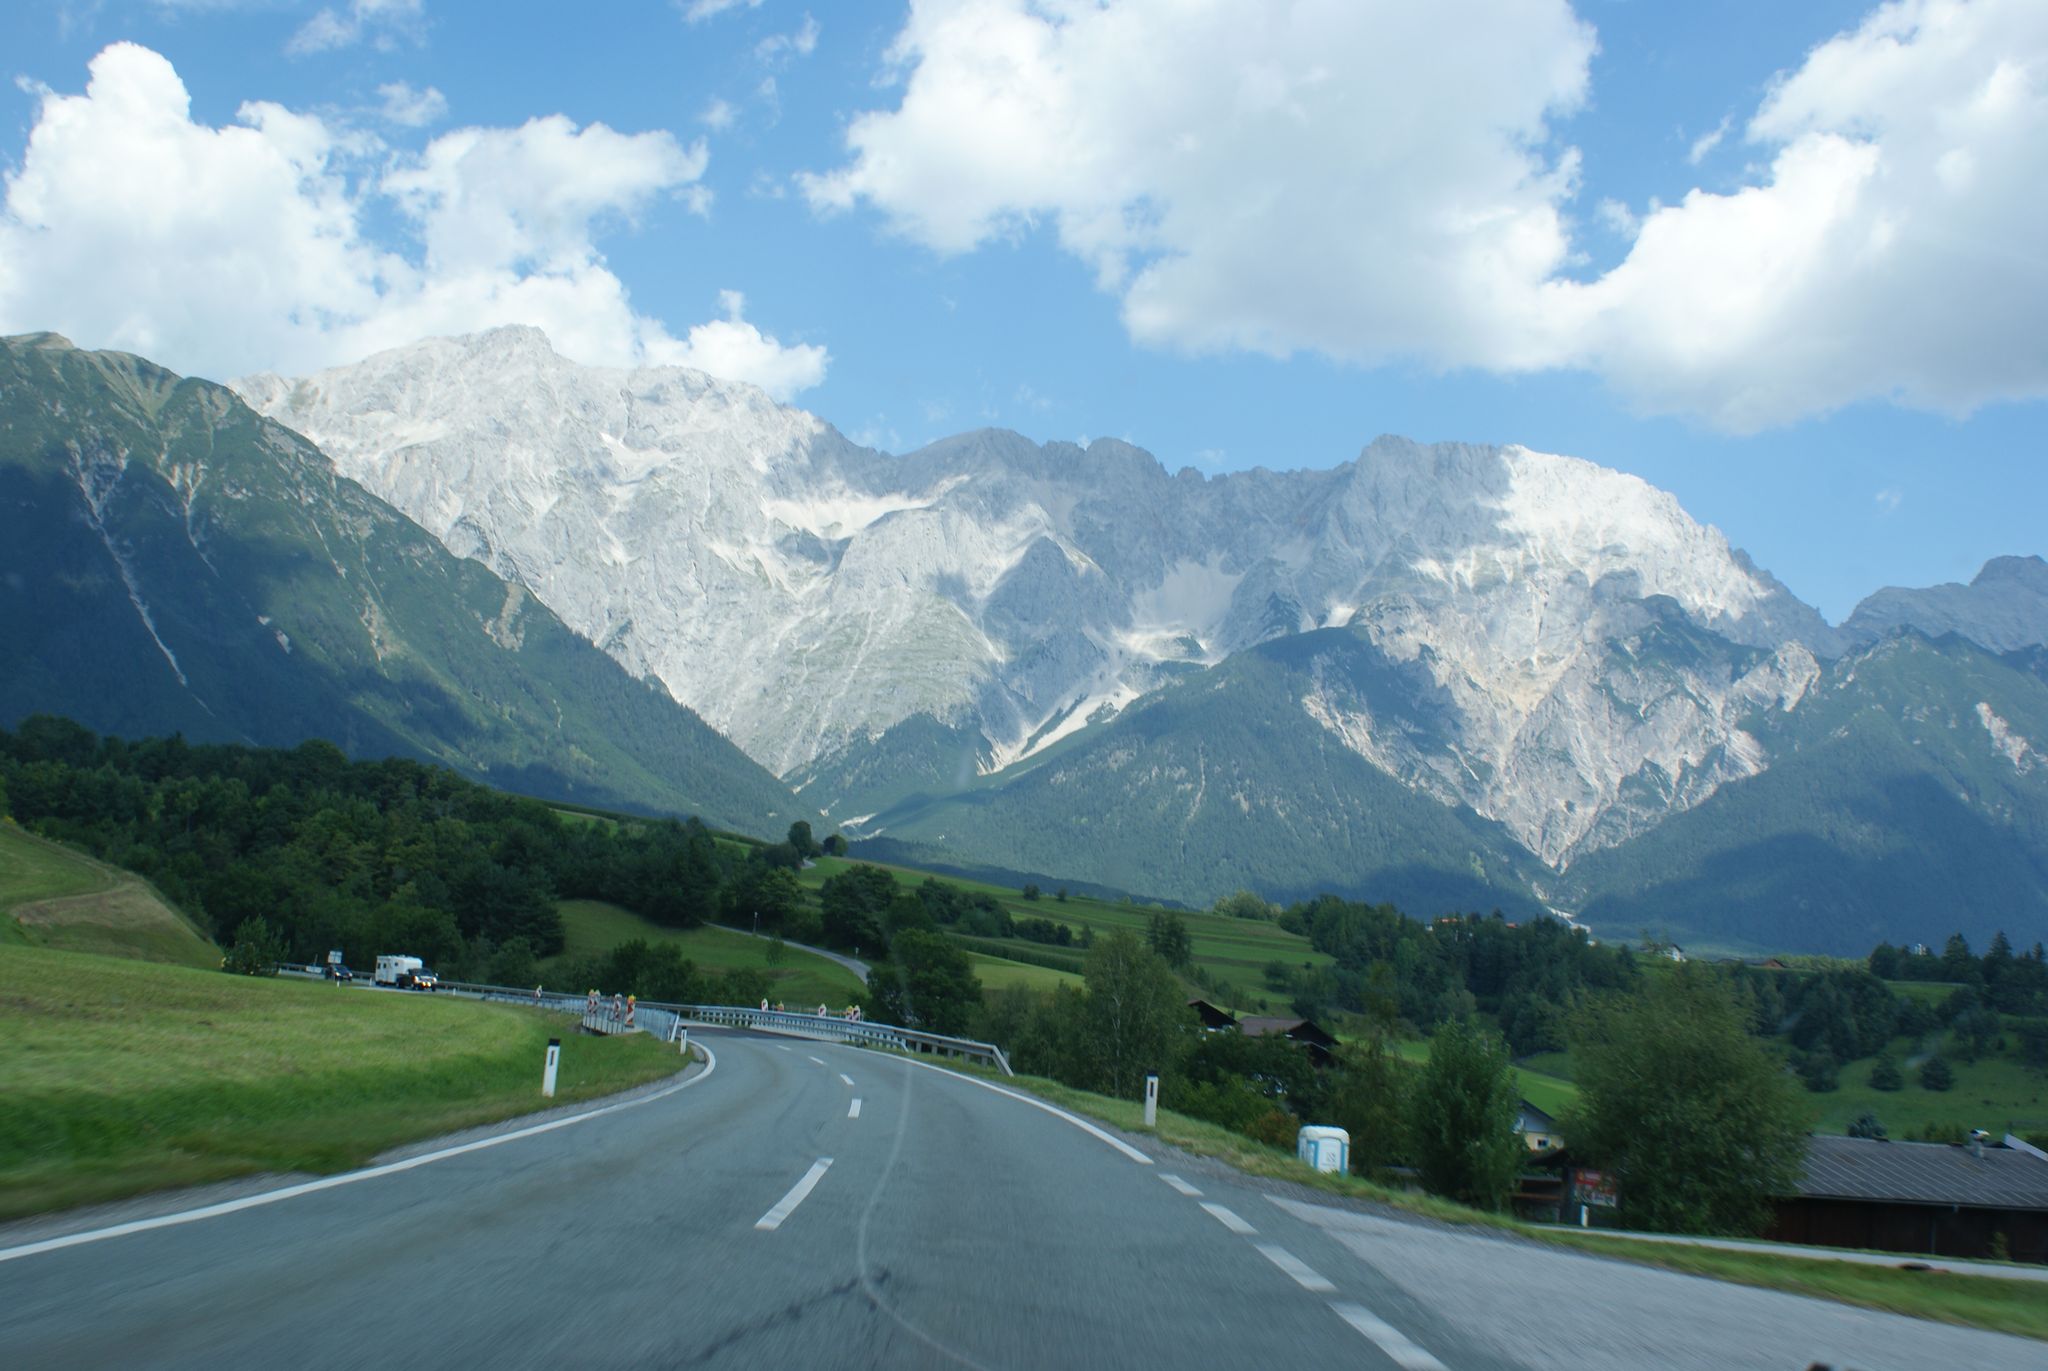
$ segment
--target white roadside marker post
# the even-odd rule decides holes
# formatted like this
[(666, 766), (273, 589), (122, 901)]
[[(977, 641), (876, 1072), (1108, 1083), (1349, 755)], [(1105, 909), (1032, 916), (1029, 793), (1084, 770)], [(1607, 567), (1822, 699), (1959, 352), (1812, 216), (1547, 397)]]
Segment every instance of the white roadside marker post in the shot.
[(1145, 1079), (1144, 1110), (1144, 1125), (1148, 1128), (1155, 1127), (1159, 1086), (1159, 1078), (1156, 1073), (1147, 1075)]
[(551, 1037), (547, 1045), (542, 1089), (544, 1097), (551, 1098), (555, 1097), (560, 1050), (560, 1039)]
[(686, 1026), (681, 1030), (680, 1037), (680, 1046), (681, 1054), (686, 1058), (690, 1055), (689, 1032)]

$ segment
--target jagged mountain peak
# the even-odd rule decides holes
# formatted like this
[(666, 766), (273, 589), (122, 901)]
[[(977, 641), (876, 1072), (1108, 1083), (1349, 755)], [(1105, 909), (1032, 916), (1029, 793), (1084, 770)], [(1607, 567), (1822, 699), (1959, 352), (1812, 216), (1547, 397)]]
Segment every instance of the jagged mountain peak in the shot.
[[(1415, 665), (1451, 703), (1457, 731), (1400, 779), (1497, 819), (1551, 862), (1594, 837), (1625, 784), (1647, 767), (1693, 778), (1648, 785), (1656, 794), (1691, 794), (1758, 761), (1738, 737), (1733, 701), (1795, 692), (1804, 668), (1788, 660), (1759, 676), (1756, 661), (1798, 641), (1826, 650), (1825, 624), (1661, 490), (1588, 461), (1516, 447), (1379, 438), (1336, 468), (1172, 475), (1147, 451), (1117, 439), (1039, 444), (1006, 429), (965, 432), (896, 458), (855, 446), (812, 415), (682, 368), (591, 369), (563, 359), (532, 329), (420, 342), (298, 382), (262, 376), (238, 384), (256, 408), (315, 439), (345, 471), (412, 514), (454, 549), (518, 580), (636, 673), (654, 677), (818, 803), (845, 815), (870, 812), (933, 767), (928, 757), (890, 759), (896, 725), (926, 715), (983, 770), (1014, 766), (1181, 676), (1258, 643), (1326, 626), (1351, 626), (1391, 662)], [(1615, 646), (1638, 638), (1663, 601), (1729, 648), (1725, 663), (1615, 666)]]

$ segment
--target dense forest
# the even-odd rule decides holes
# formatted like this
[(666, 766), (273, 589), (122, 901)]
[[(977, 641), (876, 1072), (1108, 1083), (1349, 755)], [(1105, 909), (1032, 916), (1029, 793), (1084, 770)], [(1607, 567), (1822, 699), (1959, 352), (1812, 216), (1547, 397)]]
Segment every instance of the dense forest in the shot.
[(384, 951), (409, 950), (450, 974), (483, 974), (495, 962), (524, 963), (562, 950), (559, 898), (583, 897), (613, 901), (664, 925), (690, 926), (713, 914), (730, 862), (702, 824), (655, 820), (629, 825), (577, 821), (540, 802), (493, 791), (442, 768), (406, 759), (352, 762), (331, 744), (314, 740), (288, 750), (99, 737), (67, 720), (38, 715), (0, 738), (0, 802), (18, 823), (140, 873), (226, 947), (256, 921), (286, 959), (311, 960), (336, 947), (360, 962)]

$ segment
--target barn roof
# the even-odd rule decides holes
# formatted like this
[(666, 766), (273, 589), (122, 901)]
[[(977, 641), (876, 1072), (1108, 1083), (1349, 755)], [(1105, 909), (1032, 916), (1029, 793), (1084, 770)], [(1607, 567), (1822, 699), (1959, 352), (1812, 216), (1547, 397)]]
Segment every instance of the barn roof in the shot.
[(2048, 1162), (2026, 1149), (1987, 1145), (1978, 1156), (1966, 1146), (1815, 1135), (1810, 1138), (1804, 1173), (1796, 1190), (1801, 1197), (2048, 1211)]

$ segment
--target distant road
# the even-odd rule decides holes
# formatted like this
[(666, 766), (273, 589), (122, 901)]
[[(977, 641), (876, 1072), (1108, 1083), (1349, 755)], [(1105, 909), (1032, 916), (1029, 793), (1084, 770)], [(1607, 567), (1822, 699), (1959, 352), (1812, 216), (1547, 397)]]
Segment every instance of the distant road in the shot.
[[(865, 983), (871, 967), (868, 962), (824, 948), (783, 939), (785, 946), (819, 956), (846, 968)], [(735, 928), (730, 930), (754, 937), (772, 941), (774, 935), (754, 932), (748, 929)], [(730, 927), (725, 924), (718, 927)]]
[(969, 1080), (859, 1049), (707, 1031), (718, 1065), (697, 1084), (593, 1120), (214, 1217), (20, 1256), (24, 1226), (0, 1231), (0, 1365), (8, 1368), (359, 1367), (1144, 1368), (1603, 1369), (1960, 1367), (2041, 1371), (2044, 1345), (1715, 1282), (1522, 1242), (1330, 1206), (1140, 1142), (1110, 1137)]

